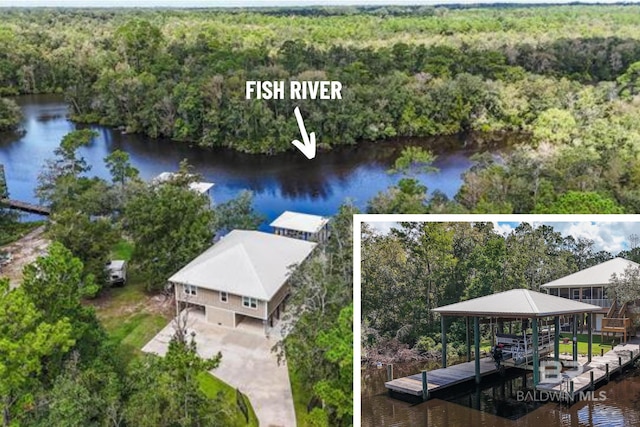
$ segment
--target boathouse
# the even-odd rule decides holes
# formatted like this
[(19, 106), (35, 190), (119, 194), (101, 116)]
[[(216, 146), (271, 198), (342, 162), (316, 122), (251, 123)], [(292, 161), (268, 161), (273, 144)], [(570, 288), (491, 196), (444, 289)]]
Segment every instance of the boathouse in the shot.
[[(426, 400), (432, 392), (441, 390), (454, 385), (473, 380), (479, 385), (483, 376), (499, 372), (491, 357), (480, 358), (480, 324), (492, 324), (491, 335), (495, 343), (503, 344), (503, 367), (508, 368), (518, 368), (532, 371), (534, 388), (540, 383), (540, 360), (542, 356), (553, 353), (555, 362), (559, 361), (560, 326), (562, 318), (572, 317), (574, 329), (571, 333), (573, 342), (572, 355), (573, 361), (577, 361), (577, 316), (587, 315), (588, 333), (588, 363), (592, 360), (592, 327), (593, 313), (598, 312), (602, 307), (526, 289), (515, 289), (440, 307), (432, 310), (441, 315), (442, 357), (442, 368), (402, 378), (392, 379), (385, 383), (386, 388), (395, 393), (418, 396)], [(466, 322), (467, 362), (447, 367), (447, 332), (450, 317), (464, 317)], [(518, 323), (521, 332), (517, 334), (504, 333), (506, 326), (510, 323)], [(474, 357), (471, 361), (471, 336), (473, 336)], [(473, 333), (469, 330), (472, 323)]]
[(329, 236), (329, 231), (328, 227), (329, 219), (321, 216), (295, 212), (286, 211), (273, 221), (270, 225), (274, 230), (275, 234), (294, 238), (322, 243), (326, 242)]

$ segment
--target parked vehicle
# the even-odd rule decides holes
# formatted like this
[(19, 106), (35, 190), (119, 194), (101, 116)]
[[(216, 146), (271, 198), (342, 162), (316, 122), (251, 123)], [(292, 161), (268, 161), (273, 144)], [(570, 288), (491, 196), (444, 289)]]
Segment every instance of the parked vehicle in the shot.
[(107, 264), (108, 276), (108, 281), (111, 286), (123, 286), (126, 282), (126, 272), (127, 262), (124, 260), (112, 260)]

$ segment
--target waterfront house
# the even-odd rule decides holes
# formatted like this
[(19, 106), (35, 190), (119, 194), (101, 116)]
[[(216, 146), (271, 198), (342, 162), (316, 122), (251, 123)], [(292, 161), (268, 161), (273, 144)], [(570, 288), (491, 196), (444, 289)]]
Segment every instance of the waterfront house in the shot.
[(231, 327), (235, 327), (242, 322), (257, 322), (264, 325), (265, 331), (279, 318), (289, 292), (288, 279), (292, 266), (300, 264), (310, 255), (317, 244), (313, 242), (258, 231), (234, 230), (193, 260), (169, 279), (174, 288), (178, 308), (188, 305), (203, 311), (207, 321), (214, 324)]
[(594, 330), (604, 332), (619, 332), (624, 334), (625, 336), (631, 332), (631, 320), (628, 316), (627, 304), (618, 304), (612, 296), (606, 292), (613, 274), (622, 275), (628, 267), (640, 267), (638, 263), (618, 257), (544, 284), (541, 288), (547, 290), (549, 294), (602, 307), (594, 316)]

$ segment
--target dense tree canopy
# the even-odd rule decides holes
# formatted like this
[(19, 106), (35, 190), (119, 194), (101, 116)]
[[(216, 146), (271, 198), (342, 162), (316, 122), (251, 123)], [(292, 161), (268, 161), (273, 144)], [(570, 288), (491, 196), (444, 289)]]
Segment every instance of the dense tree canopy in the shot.
[[(524, 288), (540, 291), (540, 285), (612, 258), (610, 253), (594, 251), (594, 241), (565, 237), (548, 225), (533, 226), (523, 222), (505, 236), (497, 231), (491, 223), (445, 223), (437, 222), (415, 223), (401, 223), (388, 234), (380, 234), (364, 223), (362, 241), (362, 282), (363, 348), (366, 356), (375, 360), (408, 357), (416, 357), (416, 352), (437, 350), (440, 340), (440, 317), (431, 311), (435, 307), (517, 288)], [(460, 318), (452, 322), (447, 333), (451, 354), (464, 351), (465, 324)]]

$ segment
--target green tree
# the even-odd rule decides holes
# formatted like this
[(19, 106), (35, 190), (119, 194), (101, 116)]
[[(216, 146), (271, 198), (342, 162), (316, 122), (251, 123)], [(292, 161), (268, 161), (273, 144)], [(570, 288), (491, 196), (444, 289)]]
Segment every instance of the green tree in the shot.
[(0, 405), (2, 412), (2, 422), (4, 426), (15, 425), (14, 421), (32, 406), (34, 396), (39, 387), (38, 380), (47, 358), (66, 352), (74, 343), (71, 333), (71, 327), (67, 319), (48, 322), (44, 320), (44, 316), (31, 301), (23, 287), (11, 289), (8, 280), (0, 278)]
[(198, 379), (199, 375), (208, 375), (208, 371), (217, 368), (221, 357), (220, 353), (211, 359), (202, 359), (197, 353), (194, 339), (187, 342), (174, 338), (170, 341), (168, 350), (165, 356), (147, 355), (135, 361), (130, 371), (131, 385), (131, 394), (125, 410), (125, 418), (128, 424), (144, 427), (216, 425), (225, 425), (227, 421), (227, 410), (218, 399), (210, 399), (201, 391)]
[(595, 192), (586, 192), (570, 191), (560, 196), (555, 202), (547, 206), (536, 206), (536, 213), (549, 213), (564, 214), (568, 213), (577, 214), (586, 214), (590, 213), (605, 214), (620, 214), (625, 212), (624, 208), (618, 204), (615, 200), (605, 197)]
[[(105, 334), (96, 317), (93, 308), (82, 304), (82, 297), (95, 294), (95, 285), (83, 276), (83, 263), (60, 243), (55, 242), (50, 245), (47, 255), (39, 257), (35, 262), (26, 266), (24, 270), (24, 278), (21, 287), (29, 296), (30, 300), (48, 322), (52, 323), (64, 321), (68, 322), (71, 328), (70, 335), (76, 343), (73, 348), (78, 352), (82, 360), (90, 361), (97, 356), (101, 344), (105, 338)], [(58, 366), (52, 366), (50, 370), (54, 372), (60, 372), (62, 355), (56, 358), (52, 358), (52, 363), (59, 363)]]
[(353, 315), (353, 306), (348, 306), (341, 310), (337, 320), (337, 324), (331, 329), (318, 335), (316, 345), (321, 349), (327, 350), (324, 356), (328, 363), (334, 364), (335, 368), (333, 375), (320, 381), (314, 385), (314, 390), (327, 406), (331, 412), (336, 412), (332, 418), (341, 420), (348, 419), (353, 416)]
[(216, 222), (216, 216), (210, 205), (209, 197), (190, 189), (188, 184), (196, 178), (182, 172), (170, 180), (142, 189), (127, 202), (124, 212), (125, 229), (135, 244), (133, 259), (145, 278), (147, 289), (162, 289), (170, 275), (176, 272), (212, 244)]
[(89, 171), (90, 167), (84, 158), (77, 155), (77, 151), (80, 147), (88, 145), (93, 138), (97, 136), (97, 132), (87, 129), (73, 131), (64, 136), (60, 144), (54, 151), (55, 157), (46, 161), (42, 171), (38, 177), (39, 186), (36, 189), (36, 193), (40, 199), (46, 202), (53, 203), (53, 195), (55, 191), (61, 187), (60, 180), (65, 179), (72, 182), (78, 179), (82, 173)]
[(264, 217), (255, 211), (253, 205), (253, 193), (247, 190), (243, 190), (234, 198), (224, 203), (217, 205), (216, 212), (218, 220), (217, 225), (219, 232), (222, 233), (236, 229), (242, 229), (249, 230), (256, 229), (264, 221)]
[(91, 218), (89, 215), (70, 209), (52, 213), (48, 234), (52, 240), (59, 242), (81, 260), (84, 267), (82, 276), (85, 283), (84, 296), (94, 296), (108, 285), (106, 266), (110, 258), (111, 249), (119, 239), (119, 233), (108, 218)]
[(125, 187), (128, 181), (137, 178), (139, 174), (139, 171), (131, 165), (129, 155), (127, 152), (120, 150), (115, 150), (105, 157), (104, 161), (110, 173), (113, 182), (119, 184), (121, 188)]
[(4, 98), (0, 98), (0, 132), (10, 130), (16, 129), (19, 125), (22, 118), (22, 113), (18, 105), (12, 100)]

